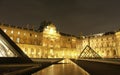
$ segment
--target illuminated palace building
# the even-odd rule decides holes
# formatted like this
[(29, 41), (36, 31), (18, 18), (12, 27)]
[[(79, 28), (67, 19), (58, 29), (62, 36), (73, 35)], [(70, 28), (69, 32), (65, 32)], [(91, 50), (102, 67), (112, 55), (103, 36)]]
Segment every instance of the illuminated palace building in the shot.
[[(95, 34), (87, 36), (82, 36), (78, 37), (68, 34), (62, 33), (57, 31), (55, 25), (51, 23), (42, 27), (44, 28), (41, 30), (35, 30), (28, 27), (19, 27), (3, 24), (0, 25), (0, 28), (16, 43), (23, 51), (25, 53), (31, 58), (78, 58), (81, 53), (85, 48), (88, 44), (92, 49), (92, 50), (103, 58), (119, 58), (120, 56), (120, 31), (112, 32), (110, 32)], [(82, 52), (86, 55), (93, 55), (91, 54), (93, 53), (89, 54), (89, 50), (88, 53)]]

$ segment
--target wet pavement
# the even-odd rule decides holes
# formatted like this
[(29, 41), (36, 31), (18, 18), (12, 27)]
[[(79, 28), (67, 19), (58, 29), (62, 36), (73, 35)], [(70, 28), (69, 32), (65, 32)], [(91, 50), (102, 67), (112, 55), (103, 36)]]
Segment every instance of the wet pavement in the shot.
[(67, 59), (66, 59), (62, 61), (57, 64), (54, 64), (48, 67), (33, 74), (31, 75), (89, 75), (86, 71), (75, 64), (71, 61)]

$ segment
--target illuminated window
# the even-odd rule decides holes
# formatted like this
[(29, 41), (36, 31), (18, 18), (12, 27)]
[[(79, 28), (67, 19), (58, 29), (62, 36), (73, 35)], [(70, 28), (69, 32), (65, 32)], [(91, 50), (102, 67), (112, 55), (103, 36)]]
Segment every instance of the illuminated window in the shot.
[(4, 32), (7, 32), (7, 29), (4, 29)]
[(27, 33), (24, 33), (24, 37), (26, 34)]
[(73, 38), (72, 41), (73, 42), (75, 42), (77, 40)]
[(53, 49), (50, 49), (50, 54), (53, 55)]
[(43, 42), (43, 46), (46, 46), (45, 42), (44, 44)]
[(16, 42), (19, 43), (20, 42), (20, 38), (17, 38)]
[(34, 36), (37, 37), (37, 35)]
[(48, 28), (49, 28), (49, 26), (45, 27)]
[(18, 36), (20, 33), (21, 32), (18, 32)]
[(13, 30), (12, 29), (11, 34), (13, 34)]
[(55, 34), (56, 32), (57, 31), (53, 28), (50, 28), (49, 30), (49, 34)]

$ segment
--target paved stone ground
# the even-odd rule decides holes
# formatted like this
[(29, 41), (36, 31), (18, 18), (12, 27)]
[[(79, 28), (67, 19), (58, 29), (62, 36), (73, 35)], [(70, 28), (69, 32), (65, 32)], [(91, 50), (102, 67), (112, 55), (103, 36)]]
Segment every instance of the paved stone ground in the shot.
[(58, 63), (59, 64), (54, 64), (48, 67), (33, 74), (34, 75), (90, 75), (88, 73), (77, 65), (70, 61), (71, 60), (65, 59), (67, 60), (64, 60)]

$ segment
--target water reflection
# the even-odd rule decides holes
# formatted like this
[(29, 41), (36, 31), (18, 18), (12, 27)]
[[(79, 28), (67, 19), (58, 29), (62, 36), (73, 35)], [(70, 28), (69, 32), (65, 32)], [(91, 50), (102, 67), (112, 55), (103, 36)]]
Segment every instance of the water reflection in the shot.
[(65, 59), (57, 63), (64, 63), (62, 64), (67, 63), (71, 63), (73, 62), (68, 59)]
[[(32, 75), (89, 75), (89, 74), (85, 72), (87, 71), (85, 71), (76, 65), (72, 63), (73, 62), (67, 59), (66, 60), (62, 60), (64, 61), (59, 62), (60, 64), (55, 64), (38, 72)], [(61, 64), (62, 62), (64, 64)], [(67, 64), (66, 65), (66, 63), (67, 63)]]

